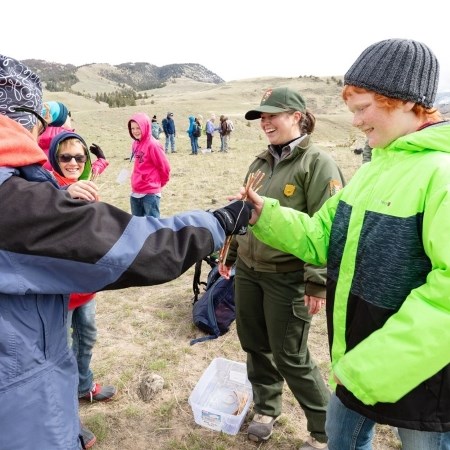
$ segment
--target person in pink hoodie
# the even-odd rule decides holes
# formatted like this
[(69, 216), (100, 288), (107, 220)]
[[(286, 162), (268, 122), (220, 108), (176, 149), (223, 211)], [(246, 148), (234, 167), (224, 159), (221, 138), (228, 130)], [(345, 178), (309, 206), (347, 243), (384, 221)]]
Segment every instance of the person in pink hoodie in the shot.
[(147, 114), (143, 113), (135, 113), (128, 122), (128, 127), (129, 133), (133, 140), (131, 160), (134, 160), (134, 165), (131, 177), (131, 186), (132, 190), (130, 198), (131, 213), (135, 216), (150, 216), (160, 218), (160, 201), (162, 188), (166, 185), (169, 180), (170, 172), (170, 165), (161, 143), (154, 138), (151, 133), (151, 121)]

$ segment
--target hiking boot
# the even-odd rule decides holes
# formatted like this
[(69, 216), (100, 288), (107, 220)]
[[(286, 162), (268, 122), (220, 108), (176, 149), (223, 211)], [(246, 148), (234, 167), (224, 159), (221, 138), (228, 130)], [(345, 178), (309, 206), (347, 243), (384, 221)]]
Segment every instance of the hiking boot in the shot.
[(249, 439), (255, 442), (265, 441), (268, 440), (272, 433), (274, 424), (277, 418), (260, 414), (255, 414), (252, 421), (249, 426), (247, 432)]
[(92, 402), (94, 401), (109, 401), (114, 397), (117, 392), (116, 388), (113, 386), (102, 386), (98, 383), (94, 383), (93, 387), (90, 392), (79, 398), (85, 400)]
[(319, 449), (324, 450), (328, 450), (328, 448), (327, 443), (321, 443), (311, 436), (309, 436), (302, 445), (299, 449), (300, 450), (315, 450)]
[(80, 426), (80, 439), (82, 446), (83, 449), (88, 449), (92, 447), (95, 444), (96, 440), (96, 436), (85, 426), (81, 423)]

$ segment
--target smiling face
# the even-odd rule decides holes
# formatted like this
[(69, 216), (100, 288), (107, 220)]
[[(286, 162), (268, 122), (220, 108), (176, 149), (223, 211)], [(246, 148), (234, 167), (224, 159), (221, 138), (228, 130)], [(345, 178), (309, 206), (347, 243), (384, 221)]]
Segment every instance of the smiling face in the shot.
[(84, 170), (87, 159), (87, 149), (84, 148), (81, 142), (77, 139), (67, 139), (59, 145), (57, 156), (58, 163), (64, 177), (73, 180), (78, 180), (82, 174)]
[(272, 145), (282, 145), (297, 138), (301, 135), (299, 124), (301, 117), (301, 113), (297, 111), (292, 113), (286, 112), (276, 114), (266, 113), (261, 113), (260, 125)]
[(398, 101), (398, 105), (392, 108), (388, 108), (378, 103), (373, 92), (366, 92), (360, 93), (354, 92), (345, 100), (349, 109), (353, 114), (353, 119), (352, 124), (363, 132), (366, 136), (370, 147), (384, 148), (399, 137), (410, 133), (416, 131), (420, 124), (412, 109), (415, 103)]
[(136, 140), (140, 140), (142, 134), (141, 130), (139, 126), (135, 121), (131, 121), (130, 124), (130, 131), (132, 135)]

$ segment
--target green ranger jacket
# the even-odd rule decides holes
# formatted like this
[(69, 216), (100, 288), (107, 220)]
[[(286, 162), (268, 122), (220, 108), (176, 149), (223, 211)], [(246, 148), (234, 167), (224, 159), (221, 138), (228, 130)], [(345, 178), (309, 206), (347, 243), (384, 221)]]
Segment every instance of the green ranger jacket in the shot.
[[(289, 144), (292, 149), (290, 154), (275, 164), (274, 157), (269, 149), (259, 154), (249, 168), (245, 182), (249, 175), (259, 170), (265, 173), (259, 194), (279, 199), (280, 204), (306, 213), (311, 216), (322, 206), (324, 202), (342, 188), (344, 179), (336, 163), (329, 154), (312, 144), (310, 136), (308, 135)], [(326, 298), (326, 268), (307, 264), (296, 256), (270, 247), (254, 237), (250, 231), (245, 235), (236, 237), (229, 254), (226, 265), (231, 265), (235, 258), (236, 250), (239, 257), (247, 266), (261, 272), (288, 272), (304, 270), (304, 278), (306, 294)]]
[(346, 406), (378, 422), (411, 429), (442, 432), (450, 430), (450, 123), (442, 122), (399, 138), (383, 149), (373, 149), (372, 162), (363, 165), (345, 188), (329, 199), (313, 217), (280, 206), (278, 201), (266, 198), (260, 219), (252, 228), (253, 234), (267, 244), (293, 254), (313, 264), (328, 264), (327, 294), (327, 320), (333, 372), (342, 383), (336, 387), (336, 394)]

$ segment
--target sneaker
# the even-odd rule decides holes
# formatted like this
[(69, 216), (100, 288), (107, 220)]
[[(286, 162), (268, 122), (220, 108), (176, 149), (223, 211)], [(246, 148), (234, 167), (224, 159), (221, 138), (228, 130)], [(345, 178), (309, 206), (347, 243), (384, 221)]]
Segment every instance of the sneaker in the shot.
[(255, 414), (252, 421), (249, 426), (247, 432), (249, 439), (255, 442), (265, 441), (268, 440), (272, 433), (274, 424), (277, 418), (260, 414)]
[(96, 440), (96, 436), (85, 426), (81, 423), (80, 426), (80, 435), (79, 435), (83, 450), (84, 449), (88, 449), (92, 447), (95, 444)]
[(114, 397), (117, 392), (116, 388), (113, 386), (102, 386), (98, 383), (94, 383), (93, 387), (90, 392), (79, 398), (85, 400), (92, 402), (94, 401), (109, 401)]
[(327, 443), (321, 443), (311, 436), (309, 436), (299, 449), (300, 450), (315, 450), (319, 449), (324, 450), (328, 450), (328, 446)]

